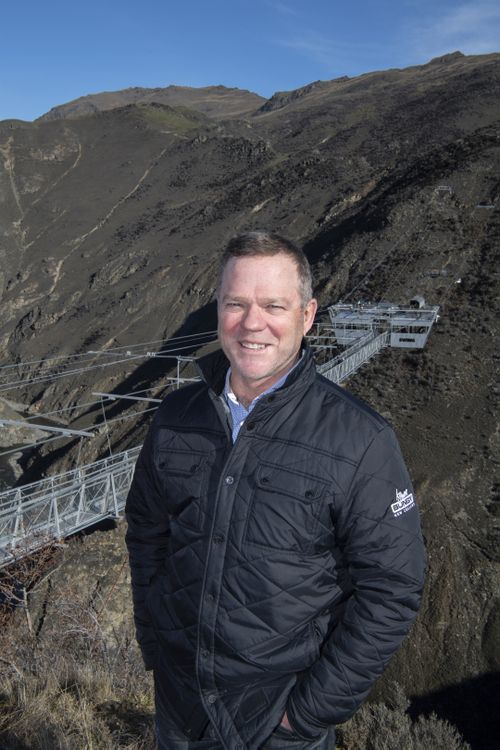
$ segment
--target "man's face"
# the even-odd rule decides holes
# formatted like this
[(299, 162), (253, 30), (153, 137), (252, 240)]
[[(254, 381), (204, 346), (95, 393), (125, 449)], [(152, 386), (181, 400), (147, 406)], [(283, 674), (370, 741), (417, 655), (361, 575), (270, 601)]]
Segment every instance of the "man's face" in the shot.
[(232, 368), (231, 384), (237, 395), (248, 394), (254, 397), (268, 388), (282, 376), (294, 363), (299, 352), (302, 338), (312, 326), (317, 307), (316, 300), (310, 300), (304, 309), (302, 305), (297, 267), (293, 259), (283, 252), (273, 256), (231, 257), (224, 270), (218, 298), (219, 337), (222, 348), (229, 360)]

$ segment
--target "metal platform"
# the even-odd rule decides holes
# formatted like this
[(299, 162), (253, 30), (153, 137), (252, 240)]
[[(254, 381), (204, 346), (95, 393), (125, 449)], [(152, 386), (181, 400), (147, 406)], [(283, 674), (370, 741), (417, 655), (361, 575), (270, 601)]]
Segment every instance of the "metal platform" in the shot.
[(388, 345), (392, 347), (421, 349), (425, 346), (432, 326), (438, 318), (439, 306), (427, 306), (422, 298), (415, 298), (415, 306), (407, 307), (402, 307), (389, 303), (382, 302), (375, 305), (361, 303), (357, 304), (337, 304), (329, 307), (328, 311), (332, 328), (339, 344), (347, 346), (370, 333), (385, 332), (389, 334)]

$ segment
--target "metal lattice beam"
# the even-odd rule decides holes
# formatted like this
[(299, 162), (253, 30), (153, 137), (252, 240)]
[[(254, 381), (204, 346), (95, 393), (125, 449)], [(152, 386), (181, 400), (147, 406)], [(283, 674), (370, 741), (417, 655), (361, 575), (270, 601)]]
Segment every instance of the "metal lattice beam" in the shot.
[[(59, 540), (106, 518), (116, 518), (123, 510), (132, 479), (134, 468), (141, 446), (132, 449), (61, 474), (0, 493), (0, 568), (55, 540)], [(315, 347), (327, 351), (332, 349), (331, 340), (348, 346), (341, 354), (316, 367), (320, 373), (336, 383), (341, 383), (386, 346), (406, 346), (419, 349), (424, 345), (432, 325), (438, 317), (438, 307), (413, 309), (382, 304), (378, 305), (337, 305), (329, 308), (331, 324), (324, 336), (318, 329)], [(55, 428), (23, 422), (15, 422), (23, 425), (80, 435), (89, 435), (93, 433)], [(181, 363), (192, 361), (191, 357), (178, 357), (176, 384), (194, 381), (200, 378), (180, 378)], [(139, 401), (160, 401), (156, 399), (100, 393), (101, 398), (126, 398)], [(14, 423), (8, 420), (0, 420), (0, 423)]]

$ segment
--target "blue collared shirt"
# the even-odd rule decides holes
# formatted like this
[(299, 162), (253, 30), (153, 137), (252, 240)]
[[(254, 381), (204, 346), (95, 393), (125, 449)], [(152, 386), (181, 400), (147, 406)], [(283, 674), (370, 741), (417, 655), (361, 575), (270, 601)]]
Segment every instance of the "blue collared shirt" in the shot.
[(229, 367), (226, 376), (223, 396), (230, 412), (232, 423), (232, 437), (233, 443), (236, 441), (239, 431), (245, 420), (260, 399), (281, 387), (289, 375), (299, 363), (303, 355), (303, 351), (300, 357), (293, 367), (266, 390), (253, 399), (247, 408), (240, 403), (232, 390), (230, 383), (231, 367)]

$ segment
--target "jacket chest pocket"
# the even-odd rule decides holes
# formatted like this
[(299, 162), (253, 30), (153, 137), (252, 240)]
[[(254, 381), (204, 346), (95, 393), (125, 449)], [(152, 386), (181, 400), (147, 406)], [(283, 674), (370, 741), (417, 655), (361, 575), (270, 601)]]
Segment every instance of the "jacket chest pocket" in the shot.
[(317, 529), (321, 501), (327, 491), (327, 484), (316, 478), (291, 469), (261, 462), (254, 480), (255, 486), (251, 496), (244, 533), (244, 541), (261, 546), (284, 550), (308, 552), (312, 549)]
[(162, 483), (166, 508), (172, 520), (195, 529), (201, 529), (202, 516), (201, 507), (206, 489), (208, 461), (206, 455), (191, 450), (166, 449), (158, 451), (155, 457), (155, 464)]

